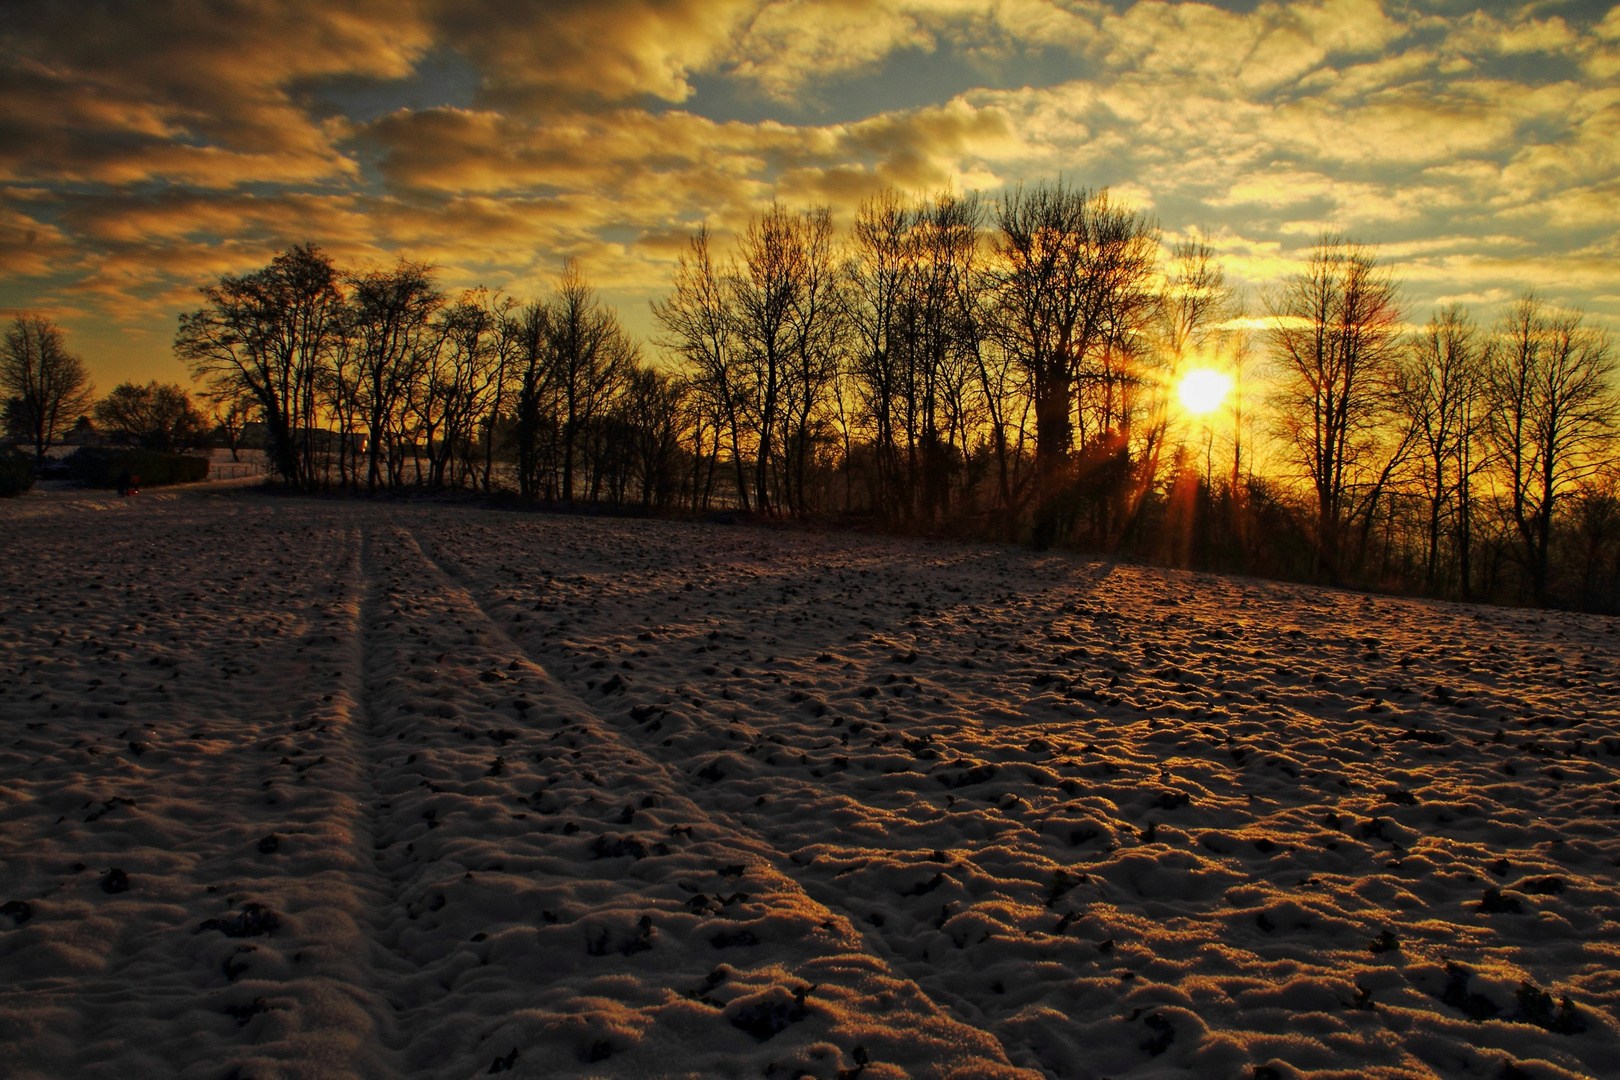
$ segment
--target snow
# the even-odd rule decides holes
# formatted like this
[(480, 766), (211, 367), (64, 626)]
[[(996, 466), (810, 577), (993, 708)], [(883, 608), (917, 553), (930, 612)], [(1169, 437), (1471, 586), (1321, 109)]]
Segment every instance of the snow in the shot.
[(288, 499), (206, 486), (136, 498), (40, 496), (0, 506), (0, 903), (0, 1055), (11, 1077), (894, 1077), (1553, 1077), (1614, 1075), (1620, 1058), (1616, 620), (1403, 600), (994, 547), (447, 506)]

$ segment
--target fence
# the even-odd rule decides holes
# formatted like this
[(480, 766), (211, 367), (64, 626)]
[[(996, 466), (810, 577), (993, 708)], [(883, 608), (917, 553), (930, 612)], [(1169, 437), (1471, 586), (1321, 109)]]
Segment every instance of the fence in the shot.
[(210, 462), (208, 480), (234, 479), (265, 474), (264, 464), (257, 462)]

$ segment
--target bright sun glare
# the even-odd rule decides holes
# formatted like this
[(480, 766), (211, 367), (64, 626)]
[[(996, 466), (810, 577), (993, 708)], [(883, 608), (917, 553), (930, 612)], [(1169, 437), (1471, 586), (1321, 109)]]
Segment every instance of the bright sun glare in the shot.
[(1233, 379), (1228, 373), (1208, 368), (1199, 368), (1187, 372), (1178, 383), (1178, 396), (1184, 409), (1194, 415), (1206, 415), (1218, 409), (1233, 386)]

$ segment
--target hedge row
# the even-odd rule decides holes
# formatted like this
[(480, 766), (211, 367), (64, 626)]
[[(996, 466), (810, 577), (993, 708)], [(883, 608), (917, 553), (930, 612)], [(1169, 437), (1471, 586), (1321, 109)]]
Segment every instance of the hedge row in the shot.
[(98, 447), (82, 447), (66, 458), (64, 464), (69, 478), (88, 487), (115, 488), (120, 474), (125, 472), (138, 479), (142, 487), (197, 482), (207, 478), (210, 463), (207, 458), (145, 450)]
[(34, 483), (35, 476), (31, 458), (27, 454), (10, 447), (0, 448), (0, 497), (12, 497), (19, 496), (31, 489)]

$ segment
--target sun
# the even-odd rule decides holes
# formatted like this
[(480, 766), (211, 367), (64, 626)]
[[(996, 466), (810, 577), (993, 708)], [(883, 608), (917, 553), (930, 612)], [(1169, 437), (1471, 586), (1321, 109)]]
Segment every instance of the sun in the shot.
[(1183, 408), (1192, 415), (1206, 415), (1219, 409), (1233, 386), (1233, 377), (1225, 372), (1209, 368), (1196, 368), (1186, 373), (1180, 380), (1177, 388), (1179, 399)]

